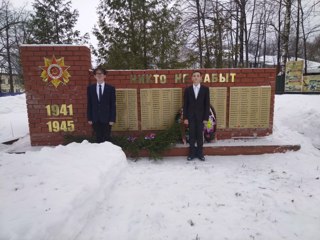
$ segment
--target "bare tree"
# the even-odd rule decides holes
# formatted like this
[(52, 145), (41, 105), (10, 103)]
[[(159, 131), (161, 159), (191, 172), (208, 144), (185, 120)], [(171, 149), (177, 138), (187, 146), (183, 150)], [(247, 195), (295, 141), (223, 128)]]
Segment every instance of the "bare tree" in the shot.
[(297, 62), (298, 56), (299, 46), (300, 30), (300, 10), (302, 9), (301, 6), (301, 0), (297, 0), (297, 5), (298, 3), (297, 9), (297, 13), (296, 30), (296, 37), (295, 54), (295, 59)]
[(223, 67), (224, 45), (223, 40), (223, 36), (226, 35), (229, 27), (226, 25), (228, 24), (227, 17), (228, 13), (218, 0), (214, 0), (213, 2), (212, 0), (212, 16), (211, 18), (213, 22), (213, 32), (212, 32), (215, 45), (213, 46), (214, 50), (215, 64), (217, 68), (221, 68)]
[(308, 7), (304, 6), (305, 0), (227, 0), (223, 1), (213, 0), (185, 0), (184, 5), (187, 6), (188, 11), (182, 11), (187, 23), (182, 26), (187, 29), (192, 43), (191, 46), (198, 54), (200, 66), (208, 67), (212, 66), (219, 67), (227, 66), (234, 67), (245, 67), (249, 66), (249, 61), (252, 61), (252, 66), (259, 67), (267, 65), (267, 55), (276, 55), (276, 59), (273, 64), (277, 65), (278, 72), (280, 72), (280, 66), (284, 67), (289, 56), (289, 52), (295, 48), (295, 54), (298, 58), (303, 53), (305, 59), (308, 56), (307, 47), (311, 37), (315, 35), (320, 28), (318, 21), (313, 21), (310, 19), (315, 19), (316, 7), (320, 0)]
[(198, 44), (199, 52), (200, 68), (204, 67), (203, 66), (203, 60), (202, 49), (202, 45), (201, 28), (201, 17), (200, 13), (201, 11), (200, 7), (200, 3), (199, 1), (201, 0), (196, 0), (197, 17), (198, 36)]
[(318, 34), (312, 41), (308, 42), (307, 43), (307, 50), (309, 58), (311, 61), (315, 61), (320, 62), (320, 47), (319, 49), (320, 43), (320, 34)]
[(26, 23), (27, 15), (23, 9), (17, 10), (13, 9), (8, 1), (3, 0), (1, 3), (0, 17), (1, 21), (0, 28), (0, 62), (2, 70), (8, 75), (10, 87), (10, 92), (13, 93), (14, 91), (13, 75), (17, 75), (21, 72), (19, 54), (19, 45), (25, 42), (27, 35), (25, 31), (25, 27)]
[[(200, 8), (201, 14), (201, 19), (203, 28), (204, 38), (204, 42), (206, 51), (205, 56), (205, 62), (203, 66), (207, 68), (208, 68), (212, 67), (211, 60), (211, 49), (209, 44), (208, 33), (206, 22), (207, 16), (206, 11), (208, 7), (207, 2), (207, 0), (204, 0), (203, 4), (203, 8)], [(200, 37), (200, 34), (199, 35)]]
[[(320, 1), (317, 2), (313, 4), (308, 8), (305, 7), (305, 8), (302, 7), (301, 2), (300, 0), (299, 3), (298, 8), (300, 8), (301, 14), (301, 23), (303, 38), (303, 50), (305, 62), (304, 60), (305, 67), (304, 65), (305, 73), (307, 73), (307, 66), (308, 68), (307, 61), (308, 57), (307, 50), (307, 41), (310, 36), (311, 35), (320, 31), (320, 24), (318, 23), (311, 26), (309, 24), (309, 26), (308, 30), (305, 24), (309, 19), (310, 21), (310, 17), (314, 17), (313, 15), (315, 12), (316, 6), (318, 6), (320, 5)], [(304, 9), (305, 9), (307, 10), (305, 11)]]
[[(282, 14), (283, 6), (283, 0), (279, 0), (275, 6), (275, 11), (277, 11), (277, 16), (274, 16), (274, 19), (269, 21), (269, 23), (272, 28), (271, 32), (274, 36), (276, 40), (276, 49), (275, 53), (277, 57), (277, 74), (285, 69), (281, 69), (281, 53), (282, 33), (283, 25), (282, 27), (283, 21), (282, 17), (283, 13)], [(274, 4), (274, 2), (271, 3)]]
[(282, 47), (281, 51), (282, 55), (282, 64), (283, 70), (282, 72), (284, 73), (285, 68), (288, 56), (289, 42), (290, 30), (291, 26), (290, 25), (292, 9), (291, 9), (293, 1), (294, 0), (284, 0), (285, 12), (285, 19), (283, 32), (282, 37)]
[[(248, 67), (248, 42), (248, 37), (247, 22), (246, 18), (247, 16), (246, 12), (246, 8), (248, 1), (249, 0), (235, 0), (236, 5), (237, 4), (239, 11), (240, 15), (238, 20), (239, 22), (239, 41), (240, 47), (239, 51), (240, 59), (240, 64), (242, 67), (244, 66)], [(244, 52), (246, 55), (246, 61), (244, 64)]]

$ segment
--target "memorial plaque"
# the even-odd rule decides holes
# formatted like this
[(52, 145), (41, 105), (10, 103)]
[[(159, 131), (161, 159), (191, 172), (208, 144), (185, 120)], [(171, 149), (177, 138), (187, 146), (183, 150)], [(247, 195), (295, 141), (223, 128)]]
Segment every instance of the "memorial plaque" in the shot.
[(210, 94), (210, 103), (214, 108), (216, 113), (217, 123), (217, 128), (222, 129), (222, 128), (226, 128), (226, 116), (227, 96), (227, 88), (225, 87), (211, 87), (209, 88)]
[(237, 88), (232, 87), (234, 88), (230, 88), (230, 93), (229, 110), (229, 128), (237, 128), (238, 126), (238, 122), (239, 114), (238, 114), (240, 105), (239, 107), (238, 101), (240, 98), (240, 90), (241, 89)]
[(250, 88), (249, 91), (249, 98), (250, 98), (249, 102), (248, 111), (249, 117), (248, 122), (248, 126), (255, 128), (259, 127), (260, 122), (259, 124), (260, 119), (259, 114), (259, 109), (263, 106), (259, 105), (259, 96), (261, 89), (257, 87), (253, 88)]
[(182, 90), (178, 88), (160, 88), (158, 89), (141, 89), (140, 92), (141, 114), (141, 130), (163, 130), (169, 128), (174, 121), (175, 117), (179, 110), (182, 106)]
[(121, 131), (138, 130), (138, 123), (137, 102), (137, 90), (135, 89), (116, 89), (116, 122), (112, 128), (112, 130), (117, 131)]
[(258, 126), (262, 128), (266, 127), (269, 127), (270, 115), (270, 109), (271, 91), (271, 87), (269, 86), (264, 86), (260, 88), (260, 109), (259, 113), (260, 117), (260, 126)]
[(230, 87), (230, 98), (229, 121), (229, 128), (269, 128), (270, 112), (271, 86), (263, 86), (261, 87)]

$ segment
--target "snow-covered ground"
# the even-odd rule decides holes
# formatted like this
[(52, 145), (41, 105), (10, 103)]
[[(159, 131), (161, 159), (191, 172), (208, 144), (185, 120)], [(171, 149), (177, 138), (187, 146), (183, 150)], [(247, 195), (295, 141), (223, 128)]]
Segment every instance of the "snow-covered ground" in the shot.
[[(280, 239), (313, 240), (320, 240), (320, 139), (320, 95), (286, 95), (276, 96), (274, 127), (274, 134), (261, 141), (301, 144), (301, 151), (253, 156), (207, 156), (207, 162), (194, 161), (186, 162), (185, 157), (165, 158), (161, 161), (152, 161), (145, 159), (135, 162), (126, 159), (120, 148), (109, 143), (93, 144), (86, 142), (64, 146), (35, 148), (31, 147), (28, 135), (25, 96), (0, 98), (0, 117), (1, 141), (10, 140), (13, 136), (22, 138), (11, 146), (0, 144), (0, 240), (63, 240), (67, 239), (78, 240), (102, 239), (131, 240), (195, 239), (200, 240), (276, 240)], [(13, 151), (28, 151), (24, 154), (8, 154)]]
[(25, 94), (21, 94), (23, 95), (0, 97), (0, 143), (15, 139), (26, 135), (29, 131), (28, 126), (26, 101)]

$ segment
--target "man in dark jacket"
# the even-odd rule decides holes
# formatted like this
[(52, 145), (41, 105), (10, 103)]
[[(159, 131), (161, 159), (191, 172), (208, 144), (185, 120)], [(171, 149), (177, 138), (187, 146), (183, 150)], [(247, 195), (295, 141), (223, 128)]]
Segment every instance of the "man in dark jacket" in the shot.
[(97, 82), (87, 87), (87, 116), (88, 122), (93, 128), (96, 135), (96, 141), (99, 143), (106, 141), (110, 141), (111, 127), (115, 123), (116, 115), (116, 103), (115, 88), (105, 82), (107, 71), (101, 67), (97, 67), (93, 72), (94, 76)]
[[(205, 158), (203, 154), (203, 129), (209, 118), (210, 108), (210, 99), (209, 88), (200, 84), (202, 77), (201, 72), (197, 71), (193, 71), (192, 77), (193, 85), (186, 88), (184, 94), (184, 102), (183, 113), (184, 123), (189, 126), (189, 145), (190, 143), (189, 154), (186, 160), (190, 161), (197, 157), (202, 161), (205, 161)], [(198, 143), (196, 148), (195, 143)]]

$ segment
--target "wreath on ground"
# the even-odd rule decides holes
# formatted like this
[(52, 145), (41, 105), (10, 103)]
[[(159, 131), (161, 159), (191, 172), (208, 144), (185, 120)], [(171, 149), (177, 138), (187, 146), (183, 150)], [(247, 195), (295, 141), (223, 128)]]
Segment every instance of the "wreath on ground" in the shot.
[[(213, 106), (210, 106), (210, 113), (209, 118), (207, 124), (204, 125), (203, 133), (204, 139), (207, 142), (212, 142), (215, 140), (216, 136), (216, 129), (217, 124), (216, 119), (216, 114), (214, 109)], [(185, 144), (187, 144), (189, 141), (189, 127), (184, 124), (183, 121), (183, 108), (181, 108), (179, 112), (176, 116), (175, 121), (180, 124), (181, 134), (180, 132), (181, 137), (181, 141)]]
[(121, 147), (129, 156), (137, 160), (140, 156), (141, 151), (147, 151), (150, 159), (161, 159), (163, 155), (164, 151), (174, 147), (178, 140), (181, 139), (180, 128), (179, 124), (175, 122), (171, 127), (166, 130), (148, 133), (144, 135), (136, 136), (112, 136), (112, 142), (117, 145)]

